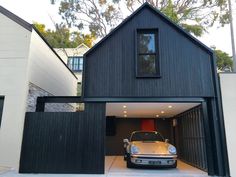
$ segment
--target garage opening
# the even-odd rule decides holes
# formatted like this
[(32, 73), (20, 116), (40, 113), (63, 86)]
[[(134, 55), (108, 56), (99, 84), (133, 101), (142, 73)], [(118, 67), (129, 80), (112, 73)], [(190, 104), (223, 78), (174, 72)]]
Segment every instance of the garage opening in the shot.
[[(203, 116), (201, 103), (180, 103), (170, 102), (166, 103), (157, 102), (159, 103), (149, 102), (151, 103), (143, 102), (122, 102), (118, 103), (106, 103), (106, 119), (105, 162), (105, 172), (109, 174), (115, 174), (119, 175), (123, 174), (135, 174), (137, 171), (139, 175), (142, 173), (165, 175), (169, 174), (207, 176), (207, 166), (205, 138), (203, 124)], [(125, 139), (129, 139), (133, 131), (157, 131), (163, 136), (163, 140), (176, 147), (177, 151), (177, 168), (156, 168), (152, 169), (146, 168), (137, 168), (131, 169), (126, 166), (127, 161), (124, 161), (124, 152), (125, 152), (123, 140)]]

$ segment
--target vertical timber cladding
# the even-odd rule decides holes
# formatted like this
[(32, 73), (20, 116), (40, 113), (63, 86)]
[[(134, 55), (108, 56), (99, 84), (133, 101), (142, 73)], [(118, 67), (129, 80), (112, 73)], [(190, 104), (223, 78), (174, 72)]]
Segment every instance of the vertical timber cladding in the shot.
[(104, 174), (104, 147), (105, 113), (105, 104), (101, 103), (90, 103), (85, 105), (85, 111), (83, 112), (64, 113), (58, 112), (42, 112), (26, 113), (24, 133), (22, 147), (20, 165), (20, 173), (66, 173), (89, 174)]
[(207, 171), (207, 164), (206, 149), (204, 131), (203, 118), (202, 111), (202, 107), (198, 106), (179, 115), (175, 117), (177, 120), (178, 143), (177, 145), (178, 151), (178, 155), (180, 159), (188, 163), (205, 171)]

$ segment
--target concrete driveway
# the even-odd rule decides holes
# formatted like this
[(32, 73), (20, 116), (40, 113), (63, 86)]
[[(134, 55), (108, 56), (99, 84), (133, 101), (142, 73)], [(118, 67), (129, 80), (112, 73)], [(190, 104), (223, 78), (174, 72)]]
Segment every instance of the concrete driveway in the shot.
[(107, 156), (106, 159), (105, 174), (103, 175), (82, 175), (60, 174), (62, 175), (56, 174), (18, 174), (14, 171), (6, 168), (0, 167), (0, 176), (3, 177), (208, 177), (207, 173), (204, 172), (187, 164), (180, 161), (178, 161), (178, 165), (176, 169), (127, 169), (126, 166), (125, 161), (123, 161), (123, 157), (121, 156)]

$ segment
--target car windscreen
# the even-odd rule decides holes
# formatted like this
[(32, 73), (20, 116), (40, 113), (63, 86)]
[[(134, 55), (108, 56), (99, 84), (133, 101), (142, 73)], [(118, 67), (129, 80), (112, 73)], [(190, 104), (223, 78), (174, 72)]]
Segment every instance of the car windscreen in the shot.
[(161, 134), (157, 132), (137, 132), (133, 133), (130, 140), (133, 141), (164, 141), (164, 140)]

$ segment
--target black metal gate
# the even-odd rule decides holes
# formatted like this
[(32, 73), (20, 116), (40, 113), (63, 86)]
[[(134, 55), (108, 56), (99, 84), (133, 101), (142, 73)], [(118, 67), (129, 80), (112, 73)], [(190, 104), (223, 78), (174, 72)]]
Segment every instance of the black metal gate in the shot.
[(85, 105), (85, 112), (62, 113), (57, 112), (53, 113), (47, 112), (42, 112), (26, 113), (24, 132), (21, 155), (20, 166), (20, 173), (66, 173), (89, 174), (100, 174), (104, 173), (104, 153), (105, 107), (105, 103), (89, 103)]

